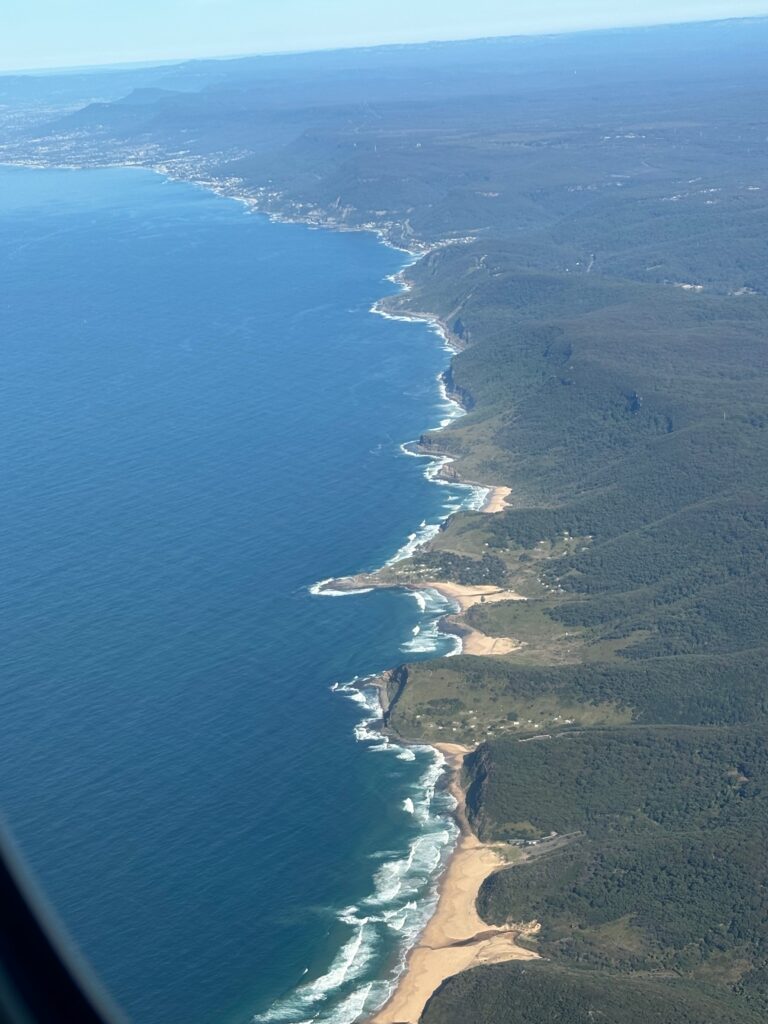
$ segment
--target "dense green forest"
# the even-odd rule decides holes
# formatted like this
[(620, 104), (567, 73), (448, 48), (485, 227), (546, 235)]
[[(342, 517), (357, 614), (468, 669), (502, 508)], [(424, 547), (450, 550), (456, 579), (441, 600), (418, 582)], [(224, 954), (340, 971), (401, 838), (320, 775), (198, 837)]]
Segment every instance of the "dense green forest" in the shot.
[(533, 743), (507, 738), (481, 745), (467, 760), (469, 814), (478, 833), (489, 840), (541, 839), (555, 833), (574, 837), (565, 845), (490, 876), (481, 890), (478, 907), (488, 922), (538, 919), (543, 923), (538, 948), (555, 960), (628, 973), (662, 971), (727, 987), (748, 1005), (768, 1013), (768, 987), (763, 966), (768, 956), (768, 872), (764, 855), (768, 838), (768, 751), (763, 730), (665, 727), (580, 730)]
[[(751, 20), (531, 39), (509, 39), (209, 62), (137, 71), (133, 93), (119, 76), (95, 86), (77, 76), (61, 89), (61, 110), (41, 109), (34, 84), (0, 79), (0, 100), (22, 108), (0, 148), (0, 159), (75, 164), (144, 163), (249, 199), (256, 209), (339, 229), (371, 228), (424, 256), (406, 271), (411, 287), (386, 298), (391, 311), (438, 314), (458, 350), (445, 379), (469, 415), (420, 441), (423, 450), (450, 454), (462, 478), (511, 487), (508, 509), (494, 515), (459, 513), (404, 571), (515, 590), (527, 601), (476, 604), (467, 615), (469, 626), (520, 641), (519, 651), (500, 657), (463, 656), (401, 667), (390, 677), (388, 726), (407, 738), (449, 739), (477, 747), (466, 764), (469, 817), (482, 838), (524, 845), (522, 861), (486, 880), (477, 906), (487, 922), (537, 918), (543, 926), (535, 940), (545, 962), (486, 966), (448, 980), (427, 1004), (423, 1024), (586, 1024), (600, 1019), (615, 1024), (754, 1024), (768, 1017), (768, 917), (766, 913), (768, 572), (768, 20)], [(552, 831), (569, 841), (547, 845)]]
[(514, 964), (479, 967), (449, 979), (431, 998), (422, 1017), (423, 1024), (485, 1024), (490, 1021), (502, 1021), (506, 1024), (593, 1024), (598, 1020), (610, 1024), (760, 1024), (764, 1017), (744, 1007), (735, 1007), (711, 990), (672, 979), (627, 978), (596, 971), (577, 971), (550, 964)]

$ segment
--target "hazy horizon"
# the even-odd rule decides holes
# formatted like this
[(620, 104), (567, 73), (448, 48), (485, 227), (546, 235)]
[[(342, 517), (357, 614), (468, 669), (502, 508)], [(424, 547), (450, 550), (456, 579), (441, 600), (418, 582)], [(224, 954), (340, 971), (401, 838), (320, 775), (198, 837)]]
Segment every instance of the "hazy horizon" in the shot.
[[(389, 15), (377, 14), (378, 7), (368, 8), (364, 18), (349, 0), (331, 0), (319, 19), (306, 0), (287, 0), (277, 10), (262, 9), (254, 26), (254, 11), (243, 8), (246, 0), (167, 0), (150, 8), (148, 0), (140, 0), (129, 9), (114, 13), (109, 22), (88, 15), (97, 11), (92, 0), (76, 0), (63, 20), (54, 0), (44, 0), (38, 6), (49, 13), (33, 25), (18, 0), (11, 0), (4, 36), (0, 43), (0, 74), (66, 72), (91, 69), (177, 63), (189, 60), (228, 59), (403, 45), (411, 45), (520, 36), (553, 35), (768, 17), (768, 0), (673, 0), (667, 4), (652, 0), (640, 14), (616, 14), (607, 0), (591, 0), (578, 6), (571, 0), (550, 0), (545, 13), (530, 14), (515, 3), (512, 11), (498, 0), (478, 0), (469, 19), (463, 5), (440, 5), (438, 0), (426, 0), (417, 11), (409, 10), (407, 0), (395, 0), (388, 5)], [(245, 36), (253, 39), (253, 46), (241, 42)], [(208, 39), (204, 47), (195, 37)], [(181, 8), (185, 16), (180, 24), (178, 17)], [(233, 37), (242, 40), (236, 48)]]

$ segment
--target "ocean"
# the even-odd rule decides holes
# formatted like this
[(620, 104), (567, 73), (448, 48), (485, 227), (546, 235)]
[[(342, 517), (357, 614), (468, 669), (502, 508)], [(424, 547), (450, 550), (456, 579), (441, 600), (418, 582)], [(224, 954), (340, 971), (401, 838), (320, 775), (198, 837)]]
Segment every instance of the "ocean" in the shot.
[(403, 661), (449, 653), (456, 642), (436, 628), (447, 606), (438, 595), (380, 591), (334, 598), (312, 594), (316, 581), (377, 567), (429, 532), (451, 511), (479, 499), (476, 490), (431, 482), (428, 460), (408, 456), (400, 445), (457, 414), (437, 388), (449, 354), (430, 326), (371, 315), (372, 303), (397, 287), (390, 279), (408, 258), (367, 234), (344, 234), (270, 221), (231, 199), (139, 169), (64, 170), (3, 167), (0, 178), (0, 805), (36, 877), (110, 992), (135, 1024), (348, 1023), (382, 1002), (431, 906), (436, 878), (456, 837), (435, 751), (389, 744), (375, 729), (376, 704), (364, 678)]

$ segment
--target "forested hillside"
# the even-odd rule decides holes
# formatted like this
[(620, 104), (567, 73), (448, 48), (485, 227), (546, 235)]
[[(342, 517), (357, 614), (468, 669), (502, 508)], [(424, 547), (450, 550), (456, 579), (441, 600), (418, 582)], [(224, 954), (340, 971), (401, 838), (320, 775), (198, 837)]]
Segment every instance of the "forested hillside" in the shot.
[(489, 922), (537, 919), (543, 923), (538, 946), (551, 959), (597, 970), (674, 976), (729, 991), (754, 1012), (768, 1013), (764, 966), (768, 952), (768, 882), (764, 853), (768, 836), (767, 789), (768, 754), (763, 729), (655, 727), (584, 731), (526, 743), (509, 738), (482, 745), (468, 760), (468, 806), (479, 835), (492, 839), (539, 841), (555, 832), (573, 837), (566, 844), (537, 856), (487, 878), (477, 906)]

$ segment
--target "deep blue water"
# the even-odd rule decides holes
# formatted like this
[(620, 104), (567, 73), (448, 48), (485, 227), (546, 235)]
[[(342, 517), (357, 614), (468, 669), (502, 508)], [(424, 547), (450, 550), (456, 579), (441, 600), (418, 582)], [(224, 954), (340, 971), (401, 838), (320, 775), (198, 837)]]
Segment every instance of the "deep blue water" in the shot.
[[(354, 737), (363, 706), (329, 686), (396, 664), (422, 616), (411, 595), (383, 592), (333, 599), (309, 594), (314, 580), (380, 565), (422, 521), (435, 522), (465, 493), (426, 481), (423, 460), (405, 457), (398, 446), (446, 416), (434, 379), (448, 357), (427, 327), (371, 316), (370, 303), (395, 287), (385, 280), (404, 260), (368, 235), (344, 235), (270, 222), (230, 200), (138, 170), (61, 171), (0, 168), (0, 802), (30, 863), (68, 927), (114, 995), (137, 1024), (230, 1024), (261, 1014), (274, 1021), (351, 1020), (386, 991), (382, 984), (425, 906), (420, 902), (451, 828), (423, 785), (437, 774), (430, 751), (404, 752)], [(448, 641), (421, 644), (425, 656)]]

